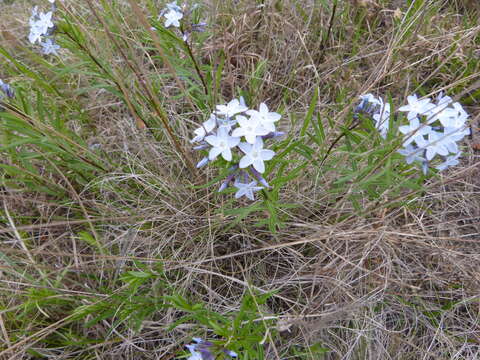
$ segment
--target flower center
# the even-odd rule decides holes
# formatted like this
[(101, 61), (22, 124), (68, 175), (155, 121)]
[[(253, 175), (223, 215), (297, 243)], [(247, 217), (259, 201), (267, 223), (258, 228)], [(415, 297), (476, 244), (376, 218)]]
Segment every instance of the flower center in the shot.
[(224, 148), (226, 147), (226, 142), (222, 141), (219, 143), (219, 147)]
[(259, 157), (259, 153), (257, 151), (253, 151), (251, 154), (253, 158), (258, 158)]

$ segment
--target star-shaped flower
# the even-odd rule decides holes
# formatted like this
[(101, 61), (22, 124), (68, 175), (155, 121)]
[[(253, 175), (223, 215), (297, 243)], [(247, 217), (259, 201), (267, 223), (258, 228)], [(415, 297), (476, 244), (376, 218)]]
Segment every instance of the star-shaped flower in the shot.
[(46, 39), (45, 42), (40, 43), (40, 44), (43, 48), (42, 50), (43, 54), (47, 55), (51, 54), (58, 55), (57, 50), (60, 49), (60, 46), (55, 43), (52, 39)]
[(418, 115), (423, 115), (428, 114), (434, 107), (435, 109), (435, 104), (432, 103), (430, 98), (422, 99), (423, 100), (418, 99), (417, 95), (416, 94), (407, 97), (408, 105), (405, 105), (399, 108), (399, 111), (408, 112), (407, 118), (410, 120), (414, 118)]
[(428, 116), (427, 123), (431, 124), (437, 120), (440, 120), (440, 116), (444, 116), (452, 110), (452, 109), (448, 107), (453, 101), (451, 97), (442, 95), (444, 94), (441, 91), (437, 97), (437, 103), (430, 111), (427, 115)]
[(235, 181), (234, 185), (238, 190), (235, 195), (235, 198), (239, 198), (243, 196), (245, 196), (249, 199), (253, 201), (254, 199), (254, 192), (255, 192), (260, 190), (264, 188), (260, 186), (257, 186), (257, 181), (253, 181), (249, 183), (242, 183), (238, 181)]
[(257, 139), (257, 136), (263, 136), (268, 134), (270, 132), (263, 125), (259, 117), (253, 116), (249, 119), (246, 117), (241, 115), (237, 115), (236, 119), (240, 127), (236, 128), (232, 133), (232, 136), (239, 137), (244, 136), (247, 142), (251, 144), (255, 143)]
[(449, 96), (446, 95), (444, 96), (443, 92), (440, 92), (437, 97), (437, 105), (448, 105), (453, 102), (453, 99)]
[(54, 26), (53, 22), (52, 21), (52, 15), (53, 15), (52, 11), (50, 11), (46, 13), (40, 12), (38, 15), (38, 20), (35, 25), (42, 29), (44, 34), (46, 34), (48, 30), (48, 28), (53, 28)]
[(467, 112), (463, 108), (460, 103), (457, 102), (452, 104), (453, 107), (445, 109), (436, 115), (436, 117), (441, 123), (445, 127), (452, 127), (459, 128), (464, 126), (469, 116)]
[(179, 19), (180, 21), (183, 17), (183, 13), (182, 12), (170, 9), (171, 10), (164, 14), (164, 16), (166, 19), (165, 23), (165, 27), (169, 27), (173, 25), (175, 27), (180, 27), (180, 24)]
[(424, 150), (417, 148), (410, 144), (405, 149), (401, 149), (397, 150), (397, 152), (405, 156), (405, 161), (409, 164), (413, 163), (415, 161), (425, 161), (425, 158), (421, 156), (424, 151)]
[(406, 146), (415, 141), (424, 135), (429, 134), (432, 130), (430, 126), (420, 125), (419, 118), (415, 117), (410, 120), (409, 125), (400, 126), (399, 129), (400, 132), (406, 135), (406, 138), (402, 146)]
[(444, 128), (443, 133), (438, 133), (440, 137), (441, 144), (451, 153), (457, 154), (460, 151), (456, 142), (462, 139), (463, 139), (466, 134), (463, 129), (453, 128)]
[(29, 32), (28, 38), (30, 42), (30, 43), (34, 44), (38, 41), (41, 41), (41, 38), (43, 34), (43, 30), (34, 23), (33, 22), (33, 26), (31, 22), (30, 34)]
[(39, 14), (37, 7), (34, 7), (32, 11), (32, 15), (29, 21), (30, 27), (31, 27), (29, 37), (29, 41), (33, 44), (38, 41), (41, 40), (41, 36), (47, 34), (49, 28), (53, 28), (54, 25), (51, 19), (53, 14), (52, 11), (46, 13), (40, 12)]
[(437, 169), (440, 171), (442, 171), (451, 166), (454, 166), (459, 164), (459, 162), (458, 158), (460, 157), (461, 153), (462, 152), (459, 152), (452, 156), (448, 156), (444, 162), (436, 166), (436, 170)]
[(417, 137), (416, 140), (417, 145), (425, 149), (426, 151), (425, 156), (428, 161), (434, 158), (436, 154), (444, 156), (448, 155), (449, 151), (447, 147), (447, 143), (444, 138), (442, 133), (434, 131), (430, 131), (428, 134), (428, 140), (422, 139), (424, 138)]
[(216, 126), (217, 122), (216, 117), (212, 114), (208, 120), (204, 122), (203, 122), (202, 126), (194, 130), (194, 134), (197, 135), (191, 140), (190, 141), (191, 143), (195, 142), (199, 142), (203, 140), (206, 135), (212, 131)]
[(466, 135), (470, 135), (470, 129), (468, 126), (464, 126), (459, 128), (453, 127), (445, 127), (444, 130), (444, 136), (450, 141), (451, 141), (455, 142), (463, 139)]
[(230, 136), (226, 130), (227, 129), (219, 129), (216, 135), (210, 135), (205, 137), (205, 141), (211, 145), (212, 147), (209, 152), (209, 160), (211, 161), (215, 159), (220, 153), (226, 161), (232, 161), (232, 154), (231, 149), (239, 144), (241, 138)]
[(373, 94), (369, 93), (363, 95), (361, 95), (360, 98), (362, 102), (364, 102), (375, 105), (380, 105), (380, 107), (383, 103), (383, 100), (380, 98), (377, 99)]
[(178, 6), (176, 1), (172, 1), (174, 2), (168, 3), (167, 2), (166, 6), (169, 10), (173, 11), (182, 12), (182, 10), (180, 6)]
[(247, 143), (240, 143), (239, 146), (245, 155), (241, 159), (239, 165), (240, 168), (245, 168), (253, 164), (254, 169), (261, 173), (265, 172), (265, 166), (264, 161), (271, 160), (275, 154), (275, 152), (271, 150), (263, 149), (263, 140), (259, 137), (256, 142), (252, 145)]
[(238, 99), (232, 99), (228, 104), (224, 105), (217, 105), (216, 107), (217, 111), (217, 115), (225, 116), (225, 117), (229, 118), (237, 114), (244, 112), (248, 110), (248, 106), (242, 105)]
[(254, 117), (258, 118), (264, 128), (271, 132), (275, 131), (275, 127), (274, 123), (279, 120), (280, 120), (281, 116), (281, 115), (275, 112), (270, 112), (266, 104), (262, 102), (259, 107), (259, 110), (248, 110), (246, 113), (251, 116)]

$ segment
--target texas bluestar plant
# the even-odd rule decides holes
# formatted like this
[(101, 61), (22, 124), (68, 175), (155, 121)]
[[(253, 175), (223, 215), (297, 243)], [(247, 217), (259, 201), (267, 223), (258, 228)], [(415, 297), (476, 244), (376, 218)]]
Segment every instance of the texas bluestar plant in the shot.
[(55, 0), (48, 0), (51, 4), (51, 11), (46, 12), (46, 13), (38, 11), (38, 6), (35, 6), (32, 10), (32, 14), (29, 20), (30, 30), (28, 37), (29, 41), (33, 44), (39, 43), (42, 47), (42, 53), (46, 55), (53, 54), (58, 55), (57, 51), (61, 47), (55, 43), (54, 32), (55, 34), (55, 25), (53, 22), (53, 15), (56, 9)]
[(203, 122), (202, 126), (194, 130), (194, 137), (190, 142), (199, 144), (193, 147), (197, 150), (208, 150), (208, 154), (198, 162), (197, 169), (204, 166), (220, 157), (229, 163), (229, 174), (222, 183), (218, 191), (221, 192), (231, 185), (237, 189), (235, 197), (239, 198), (244, 196), (254, 201), (254, 193), (264, 188), (271, 187), (262, 175), (265, 171), (265, 162), (270, 160), (276, 155), (274, 151), (264, 148), (266, 140), (284, 135), (276, 131), (275, 124), (281, 117), (280, 113), (270, 112), (265, 103), (260, 103), (259, 110), (249, 109), (242, 96), (240, 99), (233, 99), (229, 103), (216, 106), (216, 110), (210, 115), (207, 121)]
[[(429, 168), (437, 155), (442, 159), (441, 163), (436, 162), (435, 168), (440, 171), (444, 170), (459, 163), (458, 159), (461, 154), (458, 144), (470, 131), (467, 122), (469, 116), (460, 103), (454, 102), (452, 98), (440, 93), (435, 101), (430, 98), (419, 99), (416, 94), (407, 97), (408, 104), (399, 107), (398, 111), (406, 114), (407, 124), (397, 128), (403, 136), (402, 148), (397, 151), (404, 156), (407, 163), (421, 162), (423, 174), (427, 174)], [(390, 109), (390, 104), (384, 102), (382, 98), (370, 94), (360, 95), (361, 103), (355, 108), (356, 113), (363, 112), (372, 117), (381, 136), (385, 139), (389, 129)]]
[(187, 360), (215, 360), (216, 358), (213, 352), (217, 349), (217, 353), (221, 352), (228, 356), (229, 358), (233, 359), (239, 356), (234, 352), (214, 345), (212, 342), (206, 341), (200, 338), (193, 338), (194, 343), (192, 344), (186, 345), (187, 349), (189, 350), (191, 354)]

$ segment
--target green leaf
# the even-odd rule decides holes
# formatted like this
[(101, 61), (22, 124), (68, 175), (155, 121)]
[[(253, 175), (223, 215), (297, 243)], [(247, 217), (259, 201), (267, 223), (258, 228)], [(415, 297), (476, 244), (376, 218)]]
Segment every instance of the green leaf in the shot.
[(304, 120), (300, 133), (300, 135), (302, 138), (305, 134), (308, 128), (312, 118), (318, 101), (319, 91), (318, 87), (316, 87), (314, 93), (314, 94), (310, 103), (309, 109)]

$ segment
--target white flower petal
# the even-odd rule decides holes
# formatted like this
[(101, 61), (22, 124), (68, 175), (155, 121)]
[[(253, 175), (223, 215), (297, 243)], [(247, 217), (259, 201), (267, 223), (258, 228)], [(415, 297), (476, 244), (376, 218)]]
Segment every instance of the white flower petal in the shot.
[(211, 161), (215, 159), (222, 151), (223, 150), (217, 147), (214, 147), (210, 149), (209, 154), (209, 160)]
[(274, 157), (275, 153), (275, 152), (271, 150), (265, 149), (260, 152), (261, 156), (261, 158), (265, 161), (271, 160)]
[(243, 152), (246, 154), (252, 151), (252, 148), (253, 146), (247, 143), (242, 142), (238, 145), (239, 147), (242, 151)]
[(248, 156), (246, 155), (242, 157), (239, 163), (239, 168), (245, 168), (251, 165), (252, 163), (252, 159)]
[(260, 159), (255, 159), (253, 163), (253, 167), (260, 173), (264, 173), (265, 171), (265, 167), (264, 162)]
[(228, 148), (222, 151), (222, 156), (226, 161), (230, 162), (232, 159), (232, 154), (230, 148)]

